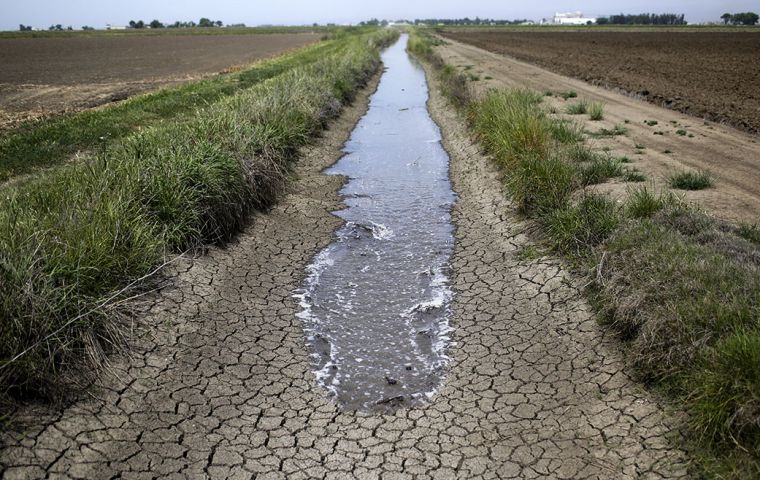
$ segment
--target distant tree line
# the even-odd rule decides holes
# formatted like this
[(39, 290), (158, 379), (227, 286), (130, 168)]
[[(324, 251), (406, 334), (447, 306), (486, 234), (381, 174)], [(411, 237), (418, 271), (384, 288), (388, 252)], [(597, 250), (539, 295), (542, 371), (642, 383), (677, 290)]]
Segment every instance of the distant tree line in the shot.
[(61, 24), (54, 24), (56, 25), (52, 25), (47, 29), (50, 31), (61, 31), (65, 30), (72, 31), (73, 27), (72, 26), (68, 26), (64, 28)]
[[(416, 25), (424, 24), (425, 25), (504, 25), (521, 24), (529, 21), (526, 19), (506, 20), (500, 19), (478, 18), (471, 19), (466, 17), (459, 19), (438, 19), (434, 18), (426, 19), (416, 19), (413, 21), (402, 19), (396, 21), (395, 23), (412, 23)], [(386, 20), (373, 19), (359, 23), (363, 26), (386, 26), (389, 22)]]
[(743, 25), (756, 25), (760, 19), (760, 17), (757, 13), (751, 12), (746, 12), (742, 13), (736, 13), (732, 14), (728, 13), (724, 13), (720, 18), (723, 20), (724, 24)]
[(148, 27), (153, 29), (168, 28), (187, 28), (200, 27), (204, 28), (217, 27), (223, 27), (223, 22), (219, 20), (214, 21), (204, 17), (200, 19), (198, 23), (191, 21), (185, 22), (177, 21), (171, 24), (166, 24), (166, 25), (158, 20), (153, 20), (147, 24), (141, 20), (136, 21), (131, 19), (129, 22), (129, 28), (140, 29)]
[[(54, 31), (63, 31), (64, 27), (60, 24), (52, 25), (47, 30)], [(19, 26), (19, 31), (32, 31), (34, 27), (21, 24)], [(94, 28), (90, 26), (85, 25), (80, 28), (85, 31), (90, 30), (94, 30)], [(69, 26), (64, 29), (69, 31), (73, 30), (73, 26)]]
[(662, 13), (664, 14), (641, 13), (643, 14), (625, 14), (613, 15), (606, 17), (597, 18), (596, 22), (600, 25), (612, 24), (617, 25), (686, 25), (687, 23), (684, 18), (685, 14)]

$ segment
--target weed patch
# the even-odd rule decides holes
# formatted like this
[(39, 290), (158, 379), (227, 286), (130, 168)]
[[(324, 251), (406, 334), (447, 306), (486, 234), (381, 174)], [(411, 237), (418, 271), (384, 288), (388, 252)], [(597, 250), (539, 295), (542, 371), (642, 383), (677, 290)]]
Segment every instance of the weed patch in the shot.
[(598, 121), (603, 120), (604, 116), (604, 107), (602, 103), (597, 102), (593, 102), (589, 104), (588, 111), (590, 120), (594, 121)]
[(669, 177), (669, 185), (673, 188), (687, 190), (700, 190), (708, 188), (713, 185), (713, 178), (711, 173), (705, 170), (701, 171), (681, 171), (675, 173)]

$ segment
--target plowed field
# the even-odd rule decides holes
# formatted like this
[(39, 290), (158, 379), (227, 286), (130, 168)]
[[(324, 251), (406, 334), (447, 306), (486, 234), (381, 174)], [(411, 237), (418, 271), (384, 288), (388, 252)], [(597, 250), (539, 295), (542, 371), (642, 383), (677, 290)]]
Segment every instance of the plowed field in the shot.
[(641, 96), (652, 102), (681, 112), (732, 125), (751, 133), (760, 133), (760, 32), (687, 32), (549, 31), (545, 32), (527, 31), (523, 32), (507, 31), (488, 32), (468, 31), (444, 31), (444, 36), (547, 68), (561, 74), (578, 78), (594, 84), (621, 89)]

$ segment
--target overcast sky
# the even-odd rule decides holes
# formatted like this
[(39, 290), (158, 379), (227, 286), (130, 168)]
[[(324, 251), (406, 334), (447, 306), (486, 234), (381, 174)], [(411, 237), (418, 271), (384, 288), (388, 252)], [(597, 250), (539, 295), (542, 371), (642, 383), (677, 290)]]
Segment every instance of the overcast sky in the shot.
[(593, 16), (617, 13), (685, 13), (689, 22), (717, 21), (723, 12), (760, 11), (760, 0), (534, 0), (530, 1), (518, 0), (298, 0), (112, 0), (0, 0), (0, 30), (15, 30), (21, 24), (43, 27), (58, 23), (78, 27), (85, 25), (101, 27), (106, 24), (125, 25), (130, 19), (150, 21), (155, 18), (165, 22), (180, 20), (197, 20), (202, 16), (228, 23), (244, 23), (251, 26), (266, 24), (355, 23), (373, 17), (388, 19), (484, 17), (505, 19), (526, 18), (537, 20), (550, 16), (556, 11), (581, 11), (588, 16)]

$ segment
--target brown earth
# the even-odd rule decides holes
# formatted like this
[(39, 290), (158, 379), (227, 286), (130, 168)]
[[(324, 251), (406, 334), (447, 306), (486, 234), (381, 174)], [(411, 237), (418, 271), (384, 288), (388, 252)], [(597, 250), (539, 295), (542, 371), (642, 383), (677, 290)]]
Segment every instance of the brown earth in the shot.
[(82, 37), (62, 38), (0, 38), (0, 128), (11, 126), (21, 121), (63, 112), (80, 110), (123, 99), (135, 94), (177, 84), (229, 69), (231, 66), (248, 64), (319, 40), (320, 34), (294, 34), (228, 35)]
[(557, 73), (581, 79), (597, 85), (618, 88), (640, 96), (653, 103), (709, 120), (728, 123), (751, 133), (760, 133), (760, 32), (621, 32), (549, 31), (503, 32), (443, 31), (443, 36), (539, 65)]
[(626, 376), (617, 343), (600, 329), (581, 293), (582, 285), (555, 260), (545, 257), (525, 261), (519, 251), (529, 245), (530, 224), (520, 220), (502, 193), (498, 172), (470, 140), (465, 127), (436, 89), (432, 89), (429, 106), (451, 158), (451, 178), (459, 199), (452, 212), (457, 232), (452, 267), (454, 342), (446, 382), (428, 404), (383, 415), (341, 411), (314, 381), (294, 292), (302, 283), (310, 258), (328, 244), (341, 220), (329, 213), (340, 208), (341, 178), (320, 173), (340, 157), (347, 136), (367, 107), (367, 91), (301, 160), (290, 193), (266, 215), (256, 215), (251, 226), (226, 248), (212, 248), (207, 256), (181, 262), (170, 285), (148, 302), (143, 321), (148, 328), (135, 347), (133, 357), (117, 360), (100, 390), (56, 414), (33, 408), (20, 412), (34, 426), (25, 431), (0, 435), (5, 447), (0, 453), (0, 478), (179, 478), (479, 479), (540, 478), (657, 479), (686, 477), (684, 453), (667, 440), (678, 435), (673, 422), (643, 388)]
[[(709, 170), (715, 177), (715, 187), (699, 191), (675, 191), (688, 201), (696, 203), (717, 217), (732, 222), (760, 223), (760, 140), (755, 136), (724, 125), (716, 124), (649, 103), (638, 98), (555, 73), (537, 66), (467, 44), (450, 40), (448, 45), (435, 47), (446, 63), (458, 66), (463, 71), (478, 74), (481, 80), (469, 83), (478, 94), (497, 87), (526, 87), (541, 91), (549, 90), (553, 92), (576, 91), (579, 97), (565, 100), (556, 96), (544, 99), (547, 104), (556, 108), (559, 116), (578, 122), (589, 132), (597, 132), (602, 128), (611, 129), (618, 125), (626, 129), (625, 135), (589, 139), (589, 143), (598, 149), (604, 149), (616, 156), (626, 156), (632, 163), (628, 166), (644, 172), (649, 182), (654, 182), (656, 189), (667, 188), (668, 178), (674, 171), (704, 169)], [(568, 105), (583, 99), (604, 103), (604, 120), (591, 122), (587, 115), (567, 115), (563, 113)], [(593, 188), (607, 192), (620, 199), (625, 195), (632, 184), (614, 180)], [(657, 121), (656, 125), (649, 126), (645, 121)], [(682, 129), (686, 135), (677, 134)]]

